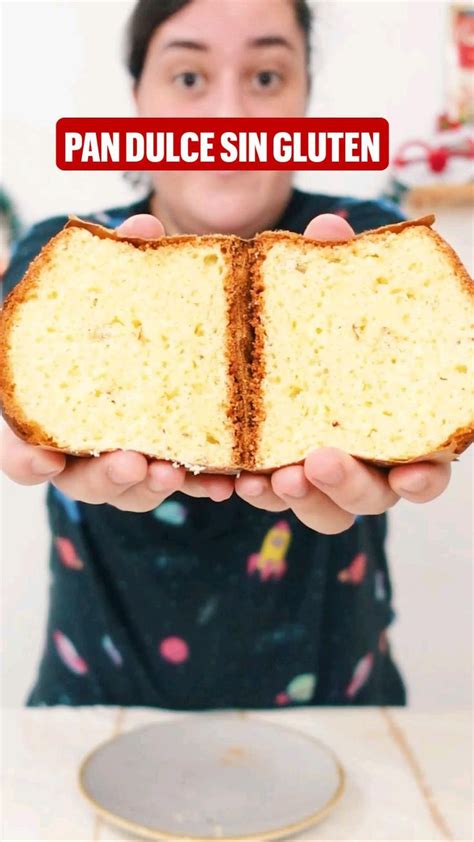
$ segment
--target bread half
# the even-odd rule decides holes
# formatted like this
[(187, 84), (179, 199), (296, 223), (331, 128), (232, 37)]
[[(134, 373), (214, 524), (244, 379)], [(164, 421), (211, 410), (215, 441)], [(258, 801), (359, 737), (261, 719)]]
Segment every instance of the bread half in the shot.
[(388, 465), (428, 458), (453, 459), (474, 440), (473, 283), (454, 252), (431, 227), (433, 217), (370, 231), (343, 243), (321, 243), (285, 232), (265, 232), (250, 240), (218, 235), (165, 237), (150, 241), (119, 237), (110, 230), (74, 219), (44, 247), (4, 304), (0, 348), (0, 390), (5, 418), (24, 440), (77, 455), (90, 455), (123, 448), (186, 465), (187, 469), (218, 472), (265, 471), (301, 461), (316, 447), (332, 445), (366, 460)]

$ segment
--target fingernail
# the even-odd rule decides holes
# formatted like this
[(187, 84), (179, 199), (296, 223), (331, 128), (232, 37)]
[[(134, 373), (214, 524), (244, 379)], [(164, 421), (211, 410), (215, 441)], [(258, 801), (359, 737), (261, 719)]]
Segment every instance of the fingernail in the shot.
[(400, 490), (410, 493), (418, 493), (427, 489), (428, 483), (427, 479), (424, 476), (420, 475), (411, 478), (404, 483)]
[(344, 469), (341, 464), (333, 464), (329, 465), (322, 465), (312, 472), (311, 479), (319, 483), (330, 486), (335, 486), (339, 484), (343, 481), (345, 474)]
[(55, 467), (51, 467), (51, 463), (47, 460), (40, 456), (35, 456), (32, 461), (32, 470), (34, 474), (43, 476), (52, 475), (59, 472), (61, 468), (57, 466)]

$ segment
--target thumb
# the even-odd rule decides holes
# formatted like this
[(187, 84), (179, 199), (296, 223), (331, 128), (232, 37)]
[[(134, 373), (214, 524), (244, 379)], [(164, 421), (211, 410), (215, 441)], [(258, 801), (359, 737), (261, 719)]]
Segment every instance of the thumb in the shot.
[(347, 221), (335, 214), (321, 214), (312, 219), (306, 228), (304, 235), (306, 238), (322, 241), (345, 241), (350, 239), (356, 234)]
[(125, 237), (137, 237), (145, 239), (152, 239), (161, 237), (165, 235), (165, 229), (161, 222), (155, 217), (149, 214), (139, 214), (130, 217), (116, 229), (116, 234)]

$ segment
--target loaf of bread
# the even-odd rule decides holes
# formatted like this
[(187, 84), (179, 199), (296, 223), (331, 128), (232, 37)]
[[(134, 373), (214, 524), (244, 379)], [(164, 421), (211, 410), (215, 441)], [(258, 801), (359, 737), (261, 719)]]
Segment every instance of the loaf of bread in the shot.
[(431, 228), (433, 216), (364, 233), (347, 242), (322, 243), (286, 232), (265, 232), (250, 240), (221, 235), (164, 237), (154, 240), (119, 238), (113, 231), (73, 219), (45, 246), (15, 289), (6, 297), (2, 317), (0, 392), (6, 422), (26, 441), (81, 456), (125, 448), (185, 465), (189, 470), (222, 472), (267, 471), (303, 460), (315, 447), (336, 446), (357, 457), (385, 466), (428, 458), (452, 460), (474, 440), (474, 284), (451, 247)]

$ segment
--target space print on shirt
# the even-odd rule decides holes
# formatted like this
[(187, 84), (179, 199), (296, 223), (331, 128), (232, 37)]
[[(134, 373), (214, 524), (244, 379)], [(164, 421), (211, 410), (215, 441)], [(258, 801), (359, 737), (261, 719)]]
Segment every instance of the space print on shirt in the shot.
[(281, 579), (285, 574), (287, 570), (287, 562), (285, 556), (291, 540), (291, 534), (290, 527), (287, 521), (281, 519), (266, 533), (260, 551), (249, 556), (247, 563), (247, 573), (251, 575), (256, 572), (260, 576), (260, 580), (264, 582), (270, 579)]

